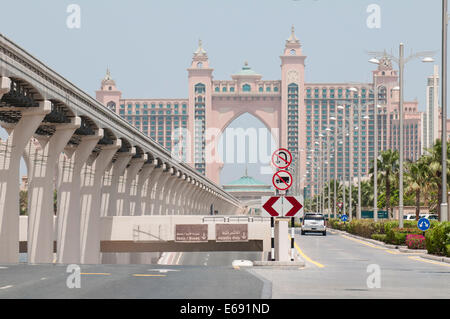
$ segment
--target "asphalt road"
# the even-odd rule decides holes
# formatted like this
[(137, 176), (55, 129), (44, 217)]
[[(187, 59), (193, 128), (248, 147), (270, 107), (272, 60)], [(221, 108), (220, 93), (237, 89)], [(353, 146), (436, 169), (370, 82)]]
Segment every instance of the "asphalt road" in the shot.
[(450, 264), (423, 259), (416, 255), (399, 253), (398, 251), (375, 245), (346, 236), (334, 234), (330, 230), (327, 236), (296, 234), (297, 253), (306, 261), (306, 267), (299, 269), (259, 268), (255, 267), (235, 269), (230, 265), (234, 259), (261, 259), (261, 253), (238, 252), (182, 253), (167, 254), (160, 265), (81, 265), (80, 288), (68, 288), (66, 282), (69, 275), (65, 265), (0, 265), (0, 298), (175, 298), (237, 299), (248, 298), (364, 298), (450, 298)]
[(217, 266), (231, 266), (234, 260), (249, 260), (253, 261), (262, 259), (262, 252), (184, 252), (182, 253), (165, 253), (161, 260), (163, 264), (172, 265), (206, 266), (214, 267)]
[(60, 265), (30, 265), (22, 264), (18, 265), (3, 266), (0, 270), (0, 298), (166, 298), (173, 299), (194, 298), (214, 299), (221, 298), (225, 299), (260, 298), (263, 286), (263, 282), (256, 277), (245, 271), (236, 270), (231, 267), (181, 266), (147, 265), (99, 265), (81, 266), (80, 288), (68, 288), (66, 282), (70, 274), (66, 272), (66, 266)]
[[(301, 251), (306, 262), (306, 268), (296, 271), (288, 270), (274, 270), (255, 268), (251, 271), (272, 282), (272, 298), (426, 298), (450, 298), (450, 264), (423, 259), (413, 254), (406, 254), (381, 246), (375, 245), (346, 236), (334, 234), (330, 230), (326, 236), (312, 234), (301, 236), (298, 232), (296, 236), (297, 252)], [(380, 280), (374, 281), (377, 272)], [(379, 288), (374, 284), (379, 283)], [(367, 283), (369, 276), (371, 280)]]

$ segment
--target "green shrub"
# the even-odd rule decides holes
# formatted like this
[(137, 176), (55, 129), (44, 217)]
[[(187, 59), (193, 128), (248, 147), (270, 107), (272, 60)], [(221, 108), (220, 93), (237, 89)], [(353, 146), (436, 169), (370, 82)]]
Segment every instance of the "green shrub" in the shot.
[(413, 220), (405, 220), (403, 221), (404, 227), (405, 228), (417, 228), (417, 221)]
[(393, 228), (398, 228), (399, 223), (397, 222), (399, 221), (387, 221), (383, 223), (384, 229), (383, 228), (383, 233), (386, 234)]
[(442, 222), (438, 224), (434, 223), (434, 227), (429, 229), (426, 233), (426, 245), (428, 253), (440, 255), (450, 256), (450, 222)]
[(372, 239), (380, 241), (385, 242), (386, 238), (386, 234), (372, 234), (371, 237)]
[(409, 234), (421, 234), (421, 232), (416, 228), (390, 228), (388, 232), (386, 234), (386, 243), (392, 244), (395, 245), (405, 245), (406, 237)]
[(345, 225), (349, 223), (345, 223), (343, 222), (339, 219), (330, 219), (328, 222), (328, 227), (335, 229), (341, 230), (345, 231), (347, 226)]

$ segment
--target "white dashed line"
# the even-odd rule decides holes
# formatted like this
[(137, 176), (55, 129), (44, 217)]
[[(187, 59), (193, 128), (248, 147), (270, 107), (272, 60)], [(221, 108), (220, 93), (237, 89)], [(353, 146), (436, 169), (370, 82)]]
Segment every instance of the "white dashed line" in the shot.
[(6, 286), (0, 287), (0, 291), (1, 290), (7, 289), (13, 287), (13, 285), (8, 285)]

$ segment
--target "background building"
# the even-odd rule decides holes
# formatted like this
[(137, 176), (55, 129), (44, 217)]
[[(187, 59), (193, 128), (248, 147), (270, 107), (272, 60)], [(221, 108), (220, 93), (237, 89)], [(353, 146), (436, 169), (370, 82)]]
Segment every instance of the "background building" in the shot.
[(230, 193), (237, 198), (243, 203), (246, 208), (247, 212), (257, 215), (261, 213), (261, 196), (273, 196), (275, 193), (271, 186), (272, 185), (267, 185), (262, 182), (256, 180), (248, 175), (246, 170), (243, 176), (239, 179), (230, 183), (223, 185), (223, 189)]
[[(182, 159), (192, 164), (200, 172), (218, 184), (223, 163), (219, 160), (207, 161), (207, 148), (211, 147), (213, 157), (217, 151), (218, 139), (207, 135), (206, 129), (214, 128), (220, 135), (232, 121), (244, 113), (250, 113), (263, 122), (269, 130), (278, 130), (278, 136), (274, 136), (279, 146), (288, 148), (294, 156), (295, 161), (301, 159), (297, 176), (305, 176), (299, 183), (306, 196), (318, 193), (320, 172), (324, 171), (326, 177), (349, 180), (351, 175), (355, 178), (358, 173), (358, 135), (361, 134), (361, 172), (363, 176), (368, 174), (375, 147), (381, 150), (398, 149), (399, 141), (398, 118), (398, 71), (393, 69), (391, 60), (385, 55), (372, 75), (373, 82), (367, 83), (305, 83), (305, 59), (300, 42), (292, 28), (290, 37), (286, 40), (281, 60), (281, 80), (262, 80), (263, 76), (254, 71), (246, 62), (240, 71), (232, 75), (230, 80), (214, 80), (207, 53), (200, 42), (188, 70), (188, 99), (125, 99), (117, 88), (108, 71), (97, 94), (97, 99)], [(405, 159), (415, 160), (420, 156), (422, 148), (421, 134), (424, 118), (418, 110), (418, 102), (404, 102), (405, 114)], [(374, 82), (378, 88), (378, 131), (374, 132)], [(374, 133), (378, 135), (378, 146), (374, 145)], [(361, 127), (356, 130), (359, 115), (361, 119)], [(358, 110), (358, 95), (360, 95), (361, 110)], [(319, 143), (323, 143), (322, 152), (319, 152)], [(359, 92), (351, 92), (353, 86)], [(338, 154), (333, 155), (335, 146)]]

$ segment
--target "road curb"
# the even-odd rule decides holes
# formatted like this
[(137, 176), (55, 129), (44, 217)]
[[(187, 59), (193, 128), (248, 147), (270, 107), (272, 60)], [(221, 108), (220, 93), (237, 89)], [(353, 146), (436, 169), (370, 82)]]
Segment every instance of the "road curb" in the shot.
[(421, 254), (420, 257), (423, 258), (427, 259), (441, 262), (448, 263), (450, 264), (450, 258), (442, 256), (440, 256), (429, 254)]
[(426, 254), (427, 252), (427, 250), (419, 249), (413, 249), (403, 248), (403, 246), (401, 246), (398, 250), (403, 253), (409, 253), (422, 254)]
[(254, 267), (278, 267), (286, 269), (288, 268), (292, 268), (297, 269), (305, 267), (305, 262), (303, 261), (254, 261), (253, 264)]

